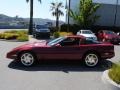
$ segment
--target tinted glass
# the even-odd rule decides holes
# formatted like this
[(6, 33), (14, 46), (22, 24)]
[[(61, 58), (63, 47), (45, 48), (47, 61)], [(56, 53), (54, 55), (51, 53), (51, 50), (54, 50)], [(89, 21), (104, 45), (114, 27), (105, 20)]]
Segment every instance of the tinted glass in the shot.
[(83, 34), (94, 34), (92, 32), (88, 30), (89, 31), (82, 31)]
[(100, 44), (101, 42), (95, 40), (87, 39), (85, 40), (85, 44)]
[(36, 28), (39, 29), (44, 29), (49, 28), (47, 26), (43, 25), (36, 25)]
[(60, 37), (58, 38), (57, 38), (47, 43), (49, 44), (46, 45), (52, 46), (60, 42), (66, 38), (64, 37)]

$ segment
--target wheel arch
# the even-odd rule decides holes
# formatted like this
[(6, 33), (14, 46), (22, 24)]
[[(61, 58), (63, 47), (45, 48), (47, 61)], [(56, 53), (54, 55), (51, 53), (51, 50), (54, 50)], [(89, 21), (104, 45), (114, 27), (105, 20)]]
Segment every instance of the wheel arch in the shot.
[(17, 59), (19, 60), (20, 55), (23, 53), (27, 53), (28, 52), (34, 55), (34, 57), (38, 60), (37, 56), (35, 52), (30, 50), (21, 50), (23, 51), (19, 51), (17, 54)]
[[(86, 52), (85, 52), (82, 58), (82, 63), (87, 66), (90, 67), (94, 67), (98, 65), (99, 64), (101, 63), (99, 62), (101, 58), (100, 53), (98, 51), (94, 50), (90, 50)], [(94, 64), (96, 65), (88, 65), (88, 63), (86, 63), (85, 59), (88, 54), (95, 54), (97, 57), (98, 58), (97, 63)]]
[(101, 59), (101, 56), (99, 52), (95, 50), (89, 50), (87, 51), (83, 54), (82, 60), (83, 59), (84, 59), (86, 55), (90, 53), (94, 53), (94, 54), (98, 55), (99, 59)]

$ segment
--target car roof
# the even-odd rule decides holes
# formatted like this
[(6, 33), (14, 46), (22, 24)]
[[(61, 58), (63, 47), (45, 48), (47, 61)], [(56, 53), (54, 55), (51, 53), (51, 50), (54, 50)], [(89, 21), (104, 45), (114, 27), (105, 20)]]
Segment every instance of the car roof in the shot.
[(86, 29), (81, 29), (81, 31), (92, 31), (88, 29), (84, 30)]

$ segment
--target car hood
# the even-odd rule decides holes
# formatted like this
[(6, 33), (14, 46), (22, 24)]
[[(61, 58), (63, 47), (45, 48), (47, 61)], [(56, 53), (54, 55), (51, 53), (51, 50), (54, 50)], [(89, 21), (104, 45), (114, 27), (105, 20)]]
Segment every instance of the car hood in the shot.
[(86, 37), (97, 37), (93, 34), (80, 34)]
[(29, 43), (19, 46), (13, 49), (16, 50), (24, 48), (25, 49), (35, 47), (47, 47), (47, 41), (44, 41), (40, 42), (35, 42)]

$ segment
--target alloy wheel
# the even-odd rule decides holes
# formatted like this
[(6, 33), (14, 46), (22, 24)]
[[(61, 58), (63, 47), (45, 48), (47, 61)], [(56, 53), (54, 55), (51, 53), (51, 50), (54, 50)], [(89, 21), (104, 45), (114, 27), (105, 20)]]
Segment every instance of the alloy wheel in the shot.
[(99, 60), (99, 59), (98, 55), (97, 55), (93, 53), (89, 54), (87, 54), (85, 58), (85, 64), (90, 67), (93, 67), (97, 65)]
[(23, 53), (20, 58), (21, 62), (24, 66), (29, 66), (33, 65), (33, 64), (35, 60), (34, 56), (30, 53)]

